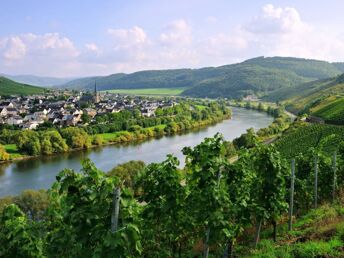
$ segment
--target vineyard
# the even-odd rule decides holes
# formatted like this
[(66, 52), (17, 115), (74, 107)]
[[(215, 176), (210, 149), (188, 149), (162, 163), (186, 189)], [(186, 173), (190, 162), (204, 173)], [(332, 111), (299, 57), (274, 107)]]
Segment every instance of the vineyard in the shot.
[[(6, 205), (0, 206), (0, 257), (206, 257), (264, 257), (264, 249), (269, 241), (272, 250), (274, 243), (297, 234), (302, 220), (297, 218), (325, 203), (338, 203), (344, 180), (344, 144), (329, 155), (321, 149), (310, 149), (301, 154), (293, 156), (294, 161), (290, 164), (274, 147), (257, 143), (250, 149), (242, 148), (237, 150), (238, 160), (232, 164), (229, 160), (233, 153), (229, 143), (224, 141), (220, 134), (212, 138), (207, 138), (194, 148), (186, 147), (182, 151), (186, 158), (185, 168), (180, 169), (178, 159), (170, 154), (164, 162), (150, 164), (143, 168), (141, 163), (137, 171), (123, 174), (119, 171), (126, 171), (123, 166), (115, 172), (108, 174), (98, 170), (89, 160), (84, 161), (81, 173), (66, 169), (59, 174), (55, 183), (44, 198), (40, 195), (40, 201), (32, 202), (37, 204), (45, 200), (44, 204), (35, 209), (25, 205), (27, 198), (14, 198), (14, 201), (5, 200)], [(335, 257), (343, 254), (344, 239), (332, 237), (325, 243), (315, 242), (316, 247), (302, 253), (303, 249), (296, 242), (293, 248), (281, 249), (285, 257), (308, 257), (321, 256), (324, 252), (320, 244), (331, 250), (326, 257)], [(343, 216), (344, 212), (339, 209), (337, 216)], [(334, 131), (326, 128), (329, 135)], [(129, 166), (134, 168), (135, 164)]]
[(344, 140), (344, 127), (332, 125), (314, 124), (299, 124), (287, 130), (283, 136), (276, 143), (276, 147), (285, 158), (289, 158), (294, 157), (299, 154), (307, 152), (311, 148), (322, 148), (330, 153), (337, 149), (340, 142)]
[(342, 99), (337, 100), (334, 102), (327, 105), (314, 113), (314, 115), (322, 118), (328, 123), (340, 124), (344, 124), (344, 98), (340, 98)]

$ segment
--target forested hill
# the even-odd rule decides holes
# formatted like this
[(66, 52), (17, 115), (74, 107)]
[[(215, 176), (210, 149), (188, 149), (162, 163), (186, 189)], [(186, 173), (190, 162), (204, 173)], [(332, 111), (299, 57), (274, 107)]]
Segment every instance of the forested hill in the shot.
[(18, 83), (7, 78), (0, 76), (0, 96), (9, 95), (25, 95), (38, 94), (42, 93), (46, 90), (45, 88), (19, 83)]
[(80, 89), (93, 89), (95, 79), (99, 90), (119, 89), (166, 88), (186, 88), (182, 95), (198, 97), (224, 97), (237, 98), (245, 95), (254, 93), (260, 96), (265, 95), (277, 89), (294, 87), (306, 82), (332, 77), (338, 75), (344, 71), (344, 65), (341, 63), (331, 63), (323, 61), (284, 57), (260, 57), (247, 60), (241, 63), (216, 67), (210, 67), (198, 69), (153, 70), (137, 72), (129, 74), (116, 74), (105, 76), (90, 77), (73, 80), (60, 86), (61, 88)]

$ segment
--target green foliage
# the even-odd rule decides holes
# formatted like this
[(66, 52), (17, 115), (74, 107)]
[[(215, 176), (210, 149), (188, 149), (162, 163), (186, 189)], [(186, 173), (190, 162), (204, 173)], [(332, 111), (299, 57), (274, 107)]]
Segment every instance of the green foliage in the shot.
[(0, 215), (0, 257), (43, 257), (43, 244), (39, 236), (39, 232), (37, 228), (33, 222), (32, 224), (15, 204), (10, 204), (12, 205), (7, 206)]
[(15, 203), (27, 216), (29, 218), (33, 220), (41, 220), (44, 216), (49, 204), (49, 197), (46, 191), (47, 190), (41, 190), (37, 191), (33, 190), (24, 190), (20, 195), (13, 198), (13, 203)]
[(252, 150), (251, 157), (252, 164), (256, 175), (255, 183), (252, 189), (252, 194), (254, 214), (258, 220), (266, 220), (271, 219), (276, 221), (282, 213), (286, 211), (288, 206), (285, 200), (286, 192), (286, 180), (289, 174), (289, 170), (284, 159), (282, 159), (279, 153), (275, 150), (273, 146), (258, 146)]
[[(108, 175), (99, 170), (88, 160), (83, 161), (81, 174), (67, 168), (59, 174), (48, 195), (43, 191), (27, 191), (18, 197), (0, 199), (0, 256), (29, 257), (45, 256), (52, 257), (122, 257), (190, 257), (198, 256), (203, 248), (209, 246), (210, 256), (222, 256), (224, 250), (243, 241), (244, 237), (251, 238), (251, 228), (256, 221), (263, 221), (263, 225), (271, 221), (276, 222), (286, 212), (290, 172), (285, 160), (273, 145), (256, 145), (249, 149), (243, 148), (236, 152), (237, 160), (231, 164), (228, 158), (233, 156), (233, 145), (224, 141), (222, 136), (218, 134), (213, 138), (207, 138), (196, 147), (184, 147), (183, 152), (186, 157), (185, 168), (180, 170), (178, 159), (170, 155), (162, 163), (153, 163), (145, 167), (143, 162), (130, 162), (117, 166)], [(339, 206), (324, 206), (309, 213), (294, 223), (295, 231), (286, 234), (286, 226), (278, 226), (282, 241), (275, 245), (268, 241), (263, 241), (256, 251), (250, 251), (246, 242), (244, 246), (238, 246), (238, 253), (252, 257), (307, 257), (320, 256), (339, 257), (342, 253), (342, 226), (329, 225), (335, 230), (328, 236), (328, 222), (336, 221), (344, 215), (344, 209)], [(333, 138), (331, 134), (318, 142), (317, 148), (296, 157), (295, 204), (296, 214), (303, 213), (311, 200), (314, 169), (312, 162), (317, 154), (319, 170), (319, 202), (327, 201), (331, 195), (331, 159), (321, 150)], [(114, 189), (121, 188), (120, 211), (117, 231), (111, 232), (112, 218), (114, 207)], [(309, 230), (317, 230), (316, 234), (326, 234), (326, 240), (315, 239), (311, 241), (298, 242), (294, 239), (306, 234), (313, 237)], [(338, 186), (343, 187), (342, 165), (338, 169)], [(338, 154), (338, 164), (343, 164), (341, 148)], [(289, 246), (283, 244), (289, 241), (295, 241)], [(264, 236), (270, 236), (266, 230)], [(132, 193), (136, 193), (136, 200)]]
[(119, 179), (115, 177), (108, 177), (102, 172), (95, 168), (94, 164), (87, 160), (83, 162), (82, 173), (75, 173), (74, 171), (67, 169), (61, 172), (57, 177), (57, 181), (53, 186), (50, 192), (52, 201), (48, 211), (50, 218), (48, 226), (50, 230), (47, 240), (46, 247), (48, 256), (53, 257), (108, 257), (116, 254), (117, 257), (131, 257), (140, 252), (140, 232), (136, 225), (137, 221), (137, 216), (140, 208), (126, 189), (123, 189), (121, 203), (121, 212), (120, 229), (112, 233), (110, 229), (113, 193), (115, 186), (119, 183)]
[(166, 160), (159, 164), (153, 163), (147, 166), (145, 170), (139, 175), (138, 184), (142, 190), (139, 200), (146, 203), (142, 214), (142, 218), (144, 222), (142, 234), (145, 236), (144, 241), (144, 254), (148, 257), (164, 257), (175, 256), (177, 247), (181, 249), (182, 246), (190, 248), (185, 241), (188, 239), (187, 231), (189, 222), (187, 218), (185, 203), (186, 192), (185, 188), (182, 184), (182, 176), (178, 169), (179, 161), (174, 156), (168, 156)]
[(340, 250), (343, 246), (344, 243), (342, 241), (335, 239), (332, 240), (328, 242), (322, 241), (311, 241), (309, 242), (296, 244), (296, 245), (291, 252), (294, 258), (295, 257), (305, 258), (318, 257), (339, 257), (343, 254)]
[(344, 124), (344, 98), (340, 98), (340, 99), (334, 101), (318, 110), (314, 113), (314, 115), (324, 119), (325, 121), (329, 123), (340, 124)]
[[(301, 153), (306, 153), (311, 147), (316, 148), (321, 147), (321, 149), (329, 153), (333, 153), (333, 151), (337, 150), (339, 146), (340, 142), (344, 140), (344, 127), (330, 125), (314, 124), (310, 124), (302, 126), (288, 129), (288, 131), (276, 142), (276, 146), (283, 156), (287, 158), (294, 157)], [(322, 140), (334, 134), (334, 137), (327, 138), (327, 139), (324, 143)]]
[(41, 150), (42, 154), (46, 154), (61, 153), (65, 152), (69, 149), (65, 141), (59, 133), (58, 131), (52, 130), (48, 130), (50, 131), (45, 131), (40, 134), (41, 142)]
[(19, 83), (16, 82), (1, 76), (0, 77), (0, 95), (4, 96), (15, 95), (29, 95), (45, 93), (46, 89), (25, 84)]
[(15, 142), (19, 150), (30, 155), (39, 155), (41, 152), (41, 146), (40, 142), (39, 135), (37, 132), (29, 130), (25, 130), (18, 133), (16, 136)]
[(10, 156), (5, 149), (3, 145), (0, 145), (0, 161), (4, 161), (9, 160)]
[(108, 172), (108, 175), (112, 177), (114, 176), (120, 179), (126, 187), (130, 188), (128, 189), (136, 190), (135, 186), (135, 182), (136, 178), (140, 171), (142, 171), (145, 167), (145, 163), (142, 161), (128, 161), (130, 162), (123, 163), (118, 165)]
[(239, 137), (233, 140), (233, 144), (237, 150), (243, 148), (251, 148), (255, 146), (258, 142), (258, 139), (256, 134), (255, 133), (253, 128), (249, 128), (251, 129), (247, 129), (247, 132)]
[(92, 143), (91, 137), (81, 128), (73, 127), (69, 127), (61, 130), (61, 134), (66, 141), (67, 145), (73, 148), (87, 148), (91, 147)]
[(68, 149), (68, 147), (64, 139), (63, 139), (58, 131), (50, 129), (46, 131), (32, 131), (30, 130), (20, 131), (16, 134), (15, 141), (19, 151), (26, 153), (30, 155), (37, 155), (44, 154), (48, 155), (50, 154), (66, 152)]
[(95, 145), (102, 145), (104, 142), (103, 137), (102, 137), (99, 135), (94, 135), (92, 138), (92, 144)]
[(91, 118), (88, 114), (84, 113), (81, 115), (81, 119), (83, 123), (89, 123), (91, 120)]

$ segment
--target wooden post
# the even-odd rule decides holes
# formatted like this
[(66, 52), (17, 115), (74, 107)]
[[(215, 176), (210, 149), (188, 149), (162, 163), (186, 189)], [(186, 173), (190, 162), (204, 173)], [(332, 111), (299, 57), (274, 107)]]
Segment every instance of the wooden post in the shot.
[(256, 249), (260, 238), (260, 233), (261, 229), (262, 221), (260, 218), (256, 223), (256, 228), (255, 243), (255, 247)]
[(209, 244), (208, 244), (209, 242), (210, 228), (209, 225), (206, 232), (205, 243), (203, 257), (204, 258), (208, 258), (209, 254)]
[(113, 196), (113, 209), (111, 217), (111, 231), (113, 232), (117, 231), (118, 227), (119, 212), (120, 200), (120, 189), (121, 188), (117, 187), (114, 189)]
[(315, 156), (314, 161), (314, 169), (315, 173), (314, 177), (315, 175), (314, 182), (314, 206), (315, 210), (317, 208), (318, 194), (318, 156)]
[(336, 193), (336, 150), (333, 155), (332, 165), (333, 173), (333, 184), (332, 199), (333, 203), (335, 201)]
[(291, 166), (291, 179), (290, 194), (289, 211), (289, 217), (288, 230), (291, 231), (292, 229), (292, 220), (293, 212), (294, 194), (294, 188), (295, 170), (295, 159), (292, 159)]

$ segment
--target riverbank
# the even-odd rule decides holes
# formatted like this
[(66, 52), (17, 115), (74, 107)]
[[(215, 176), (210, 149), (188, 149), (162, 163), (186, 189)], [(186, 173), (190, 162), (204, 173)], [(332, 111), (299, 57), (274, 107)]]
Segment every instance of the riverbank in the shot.
[(296, 118), (296, 117), (287, 112), (284, 107), (276, 104), (275, 103), (265, 102), (232, 101), (231, 101), (228, 104), (233, 107), (238, 107), (247, 109), (251, 110), (255, 110), (259, 112), (263, 112), (268, 114), (274, 117), (274, 121), (267, 127), (259, 129), (256, 133), (260, 141), (266, 144), (270, 144), (276, 141), (280, 136), (281, 138), (282, 133), (288, 129), (292, 123)]
[[(102, 147), (110, 145), (122, 145), (130, 143), (142, 143), (147, 140), (152, 139), (157, 139), (166, 136), (170, 136), (182, 133), (188, 133), (198, 129), (205, 128), (209, 126), (214, 125), (223, 121), (231, 118), (231, 113), (225, 114), (221, 117), (217, 117), (210, 119), (195, 122), (191, 123), (187, 126), (183, 127), (177, 124), (169, 130), (165, 129), (170, 125), (164, 124), (146, 128), (141, 128), (140, 130), (131, 132), (129, 131), (122, 131), (111, 133), (104, 133), (91, 136), (95, 138), (97, 137), (102, 139), (97, 141), (97, 144), (93, 144), (85, 148), (69, 148), (67, 152), (62, 153), (81, 151), (87, 149)], [(6, 152), (10, 154), (9, 160), (0, 161), (0, 164), (29, 159), (42, 157), (47, 156), (54, 156), (62, 154), (60, 153), (47, 154), (35, 155), (27, 155), (20, 152), (15, 144), (8, 144), (4, 146)]]
[(221, 122), (192, 130), (156, 138), (150, 138), (143, 141), (132, 142), (117, 144), (110, 144), (102, 146), (95, 146), (89, 149), (84, 149), (55, 155), (43, 156), (9, 162), (0, 165), (0, 196), (13, 195), (17, 195), (26, 189), (46, 189), (50, 187), (52, 183), (56, 181), (56, 175), (61, 171), (66, 168), (78, 171), (81, 169), (81, 161), (87, 159), (92, 160), (97, 167), (103, 171), (109, 171), (119, 164), (134, 160), (141, 160), (147, 164), (164, 161), (167, 154), (171, 154), (178, 158), (181, 162), (180, 167), (184, 166), (185, 157), (181, 151), (183, 147), (188, 146), (192, 147), (198, 144), (206, 137), (212, 137), (217, 133), (221, 133), (227, 141), (231, 141), (247, 131), (248, 127), (257, 130), (266, 127), (273, 121), (273, 118), (265, 113), (234, 107), (232, 109), (233, 115), (231, 119), (226, 119)]

